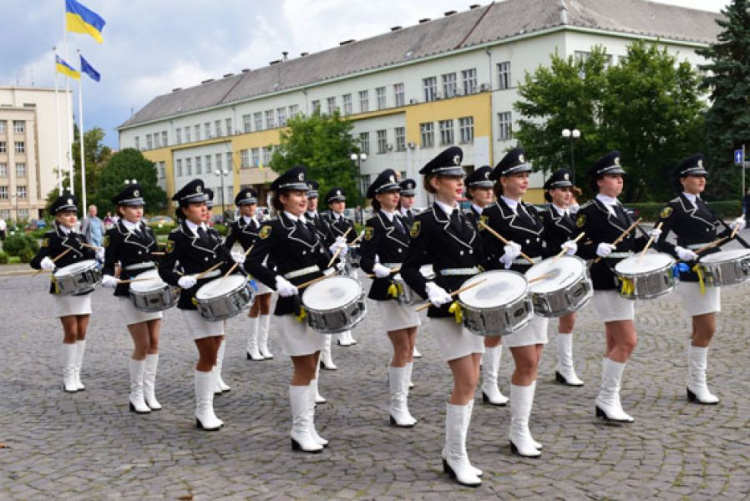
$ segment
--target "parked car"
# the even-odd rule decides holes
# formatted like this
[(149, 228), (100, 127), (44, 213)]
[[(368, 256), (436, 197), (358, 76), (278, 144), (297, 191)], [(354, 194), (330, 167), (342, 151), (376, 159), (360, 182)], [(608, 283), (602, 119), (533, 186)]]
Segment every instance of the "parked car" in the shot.
[(147, 220), (147, 224), (152, 227), (157, 227), (167, 225), (174, 225), (175, 221), (172, 217), (163, 215), (154, 216)]

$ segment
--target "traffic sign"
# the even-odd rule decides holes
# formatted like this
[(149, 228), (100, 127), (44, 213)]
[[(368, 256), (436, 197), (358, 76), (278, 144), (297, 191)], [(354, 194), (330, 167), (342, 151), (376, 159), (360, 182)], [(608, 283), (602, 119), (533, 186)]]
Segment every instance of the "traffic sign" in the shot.
[(743, 150), (739, 149), (741, 150), (735, 150), (734, 153), (734, 161), (735, 165), (742, 165), (744, 162), (743, 154)]

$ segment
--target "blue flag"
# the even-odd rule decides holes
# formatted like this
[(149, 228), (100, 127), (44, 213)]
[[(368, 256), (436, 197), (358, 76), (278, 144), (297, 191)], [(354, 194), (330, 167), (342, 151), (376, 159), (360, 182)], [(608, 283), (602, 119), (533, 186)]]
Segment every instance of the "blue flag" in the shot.
[(81, 73), (85, 73), (87, 75), (92, 79), (97, 82), (99, 82), (101, 78), (99, 73), (88, 63), (82, 55), (80, 57), (81, 69)]
[(91, 35), (99, 43), (103, 42), (102, 35), (102, 31), (106, 23), (104, 19), (75, 0), (66, 0), (66, 27), (67, 31)]

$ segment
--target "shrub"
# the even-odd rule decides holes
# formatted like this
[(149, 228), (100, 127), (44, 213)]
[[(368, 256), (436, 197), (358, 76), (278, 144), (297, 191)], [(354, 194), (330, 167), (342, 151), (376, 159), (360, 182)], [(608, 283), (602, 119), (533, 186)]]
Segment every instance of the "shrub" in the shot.
[(7, 264), (9, 260), (9, 257), (7, 253), (3, 251), (0, 251), (0, 264)]
[(34, 255), (39, 249), (37, 239), (30, 235), (20, 233), (16, 233), (7, 237), (3, 245), (3, 250), (8, 254), (14, 256), (20, 256), (24, 249), (28, 249)]
[[(707, 202), (708, 207), (715, 212), (719, 218), (726, 219), (733, 219), (737, 217), (741, 214), (741, 204), (739, 200), (729, 200), (725, 201), (719, 201)], [(655, 222), (659, 217), (661, 211), (667, 203), (651, 202), (645, 203), (631, 203), (625, 204), (626, 207), (638, 210), (641, 218), (645, 221), (650, 221)]]
[(19, 256), (22, 263), (30, 263), (30, 262), (34, 257), (36, 253), (36, 252), (32, 251), (29, 247), (25, 247), (21, 252)]

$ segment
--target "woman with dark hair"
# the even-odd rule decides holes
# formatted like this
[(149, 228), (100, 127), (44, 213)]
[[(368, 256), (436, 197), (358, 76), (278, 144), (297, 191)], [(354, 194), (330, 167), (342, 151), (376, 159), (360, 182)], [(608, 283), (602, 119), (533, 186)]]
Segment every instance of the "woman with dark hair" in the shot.
[[(318, 382), (316, 376), (320, 353), (325, 341), (323, 335), (311, 330), (302, 316), (301, 301), (297, 285), (334, 272), (334, 269), (326, 269), (330, 258), (328, 252), (340, 251), (340, 255), (345, 255), (347, 251), (346, 239), (340, 237), (327, 249), (313, 226), (306, 218), (308, 186), (305, 167), (297, 166), (280, 175), (272, 184), (273, 204), (279, 217), (263, 223), (259, 233), (259, 238), (248, 258), (248, 271), (258, 280), (277, 291), (279, 296), (274, 313), (279, 331), (279, 340), (283, 353), (291, 357), (294, 370), (290, 387), (290, 396), (293, 424), (291, 434), (292, 450), (319, 453), (328, 442), (318, 435), (314, 425), (315, 403)], [(268, 268), (263, 264), (269, 255), (274, 259), (275, 269)]]
[[(182, 288), (177, 308), (181, 310), (188, 334), (193, 338), (199, 353), (199, 359), (194, 372), (196, 403), (196, 423), (199, 429), (211, 431), (217, 430), (225, 423), (216, 417), (213, 407), (213, 398), (218, 385), (215, 367), (224, 332), (224, 321), (207, 321), (198, 311), (194, 299), (200, 287), (228, 272), (234, 263), (243, 264), (244, 256), (240, 253), (231, 253), (214, 233), (209, 231), (205, 223), (207, 211), (206, 204), (208, 199), (202, 179), (193, 179), (171, 198), (179, 203), (179, 210), (183, 217), (181, 224), (169, 234), (165, 257), (159, 268), (160, 277), (168, 284)], [(218, 268), (203, 274), (216, 264)], [(234, 273), (242, 273), (241, 267), (237, 267)]]
[(375, 275), (368, 297), (376, 301), (381, 315), (381, 319), (393, 347), (393, 355), (388, 371), (388, 377), (390, 389), (390, 424), (399, 427), (412, 427), (418, 422), (410, 414), (407, 403), (413, 363), (413, 355), (417, 329), (420, 324), (419, 316), (411, 305), (398, 303), (398, 286), (391, 278), (400, 270), (409, 245), (409, 236), (407, 223), (397, 211), (400, 188), (397, 182), (396, 173), (391, 169), (385, 169), (368, 188), (367, 197), (372, 199), (373, 215), (366, 223), (364, 239), (361, 248), (361, 266), (364, 271)]
[[(51, 230), (45, 233), (40, 249), (30, 263), (31, 268), (53, 272), (57, 269), (82, 261), (103, 257), (103, 248), (96, 252), (86, 245), (83, 235), (74, 231), (77, 220), (77, 199), (66, 191), (54, 201), (49, 210), (56, 217)], [(60, 320), (64, 331), (63, 344), (63, 390), (69, 393), (85, 390), (80, 378), (80, 373), (85, 351), (87, 329), (91, 312), (91, 291), (77, 295), (61, 295), (53, 275), (51, 280), (49, 292), (54, 295), (55, 314)]]
[(142, 220), (145, 202), (142, 197), (143, 189), (134, 179), (113, 199), (119, 219), (116, 225), (107, 231), (104, 242), (105, 252), (102, 287), (114, 289), (114, 294), (118, 299), (119, 309), (133, 340), (134, 347), (130, 361), (130, 410), (140, 414), (145, 414), (162, 408), (155, 395), (155, 383), (159, 357), (158, 348), (162, 315), (162, 311), (144, 312), (136, 309), (130, 297), (130, 283), (121, 283), (115, 276), (115, 266), (120, 265), (120, 280), (131, 280), (140, 274), (157, 268), (152, 255), (156, 248), (156, 239), (150, 227), (144, 224)]

